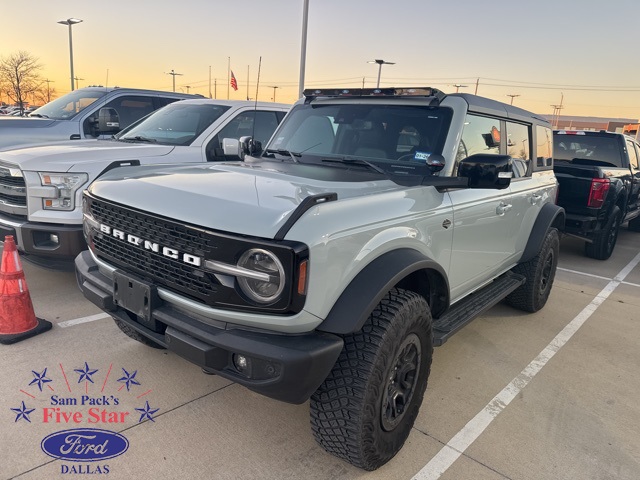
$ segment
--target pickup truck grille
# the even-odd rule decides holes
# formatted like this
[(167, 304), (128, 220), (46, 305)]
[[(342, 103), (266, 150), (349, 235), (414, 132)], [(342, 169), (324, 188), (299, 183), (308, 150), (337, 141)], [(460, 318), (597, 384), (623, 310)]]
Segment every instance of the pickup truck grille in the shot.
[[(11, 176), (11, 168), (0, 166), (0, 211), (5, 211), (13, 214), (26, 213), (27, 198), (26, 193), (26, 185), (23, 177)], [(18, 210), (10, 207), (24, 207), (24, 212)]]
[[(218, 286), (214, 276), (199, 268), (120, 240), (112, 236), (98, 234), (93, 237), (93, 244), (98, 255), (107, 259), (119, 267), (145, 277), (157, 284), (165, 286), (208, 303), (213, 303)], [(93, 201), (90, 208), (94, 218), (101, 223), (123, 231), (127, 234), (136, 236), (185, 253), (201, 257), (212, 248), (212, 240), (207, 233), (190, 227), (127, 209), (111, 204)]]

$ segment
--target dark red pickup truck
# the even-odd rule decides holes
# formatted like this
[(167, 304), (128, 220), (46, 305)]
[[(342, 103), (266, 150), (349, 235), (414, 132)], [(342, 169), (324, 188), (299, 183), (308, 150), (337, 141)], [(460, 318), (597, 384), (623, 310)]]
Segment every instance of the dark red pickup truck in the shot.
[(559, 193), (557, 203), (565, 209), (566, 213), (565, 233), (585, 240), (585, 256), (606, 261), (610, 257), (615, 246), (620, 225), (627, 221), (630, 230), (640, 231), (640, 170), (639, 165), (640, 147), (634, 138), (622, 134), (604, 131), (571, 131), (559, 130), (554, 132), (554, 172), (559, 183)]

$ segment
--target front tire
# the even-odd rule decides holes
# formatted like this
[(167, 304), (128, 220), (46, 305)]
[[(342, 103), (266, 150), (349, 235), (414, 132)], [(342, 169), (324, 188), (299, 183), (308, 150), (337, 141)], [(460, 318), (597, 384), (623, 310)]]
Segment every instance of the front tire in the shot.
[(433, 350), (432, 318), (428, 304), (421, 295), (401, 289), (393, 289), (382, 299), (360, 331), (344, 337), (344, 348), (332, 371), (312, 397), (310, 403), (310, 419), (315, 440), (327, 451), (364, 470), (375, 470), (388, 461), (400, 450), (409, 434), (421, 405), (429, 376)]
[(619, 207), (615, 206), (612, 211), (607, 222), (603, 228), (598, 234), (592, 243), (585, 243), (585, 255), (588, 257), (600, 260), (607, 260), (611, 255), (617, 242), (618, 232), (622, 217), (622, 213)]
[(526, 277), (526, 282), (513, 292), (506, 297), (506, 302), (513, 307), (522, 310), (533, 313), (543, 308), (547, 301), (550, 293), (555, 276), (559, 253), (559, 236), (557, 228), (550, 228), (547, 233), (540, 251), (534, 258), (526, 262), (519, 264), (511, 270), (515, 273), (520, 274)]

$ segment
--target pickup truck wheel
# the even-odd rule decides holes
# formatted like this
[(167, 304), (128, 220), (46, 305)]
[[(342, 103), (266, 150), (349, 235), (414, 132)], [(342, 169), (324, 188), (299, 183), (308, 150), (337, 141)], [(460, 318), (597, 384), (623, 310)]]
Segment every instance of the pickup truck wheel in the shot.
[(614, 249), (617, 240), (620, 223), (622, 217), (622, 213), (619, 207), (615, 206), (612, 211), (607, 222), (599, 234), (595, 238), (593, 243), (585, 243), (585, 255), (588, 257), (600, 260), (605, 260), (610, 257)]
[(116, 318), (112, 317), (114, 321), (120, 330), (129, 337), (143, 344), (153, 348), (160, 349), (166, 348), (142, 335), (125, 323), (120, 320)]
[(548, 231), (540, 251), (534, 258), (518, 265), (511, 270), (526, 277), (526, 282), (521, 286), (505, 298), (507, 303), (515, 308), (533, 313), (541, 309), (546, 304), (555, 276), (559, 253), (559, 236), (557, 228), (550, 228)]
[(410, 432), (422, 402), (430, 370), (433, 348), (432, 319), (428, 304), (421, 295), (401, 289), (392, 289), (377, 306), (360, 331), (344, 337), (344, 347), (332, 371), (312, 397), (310, 403), (310, 419), (315, 440), (327, 451), (364, 470), (374, 470), (390, 460), (401, 448)]

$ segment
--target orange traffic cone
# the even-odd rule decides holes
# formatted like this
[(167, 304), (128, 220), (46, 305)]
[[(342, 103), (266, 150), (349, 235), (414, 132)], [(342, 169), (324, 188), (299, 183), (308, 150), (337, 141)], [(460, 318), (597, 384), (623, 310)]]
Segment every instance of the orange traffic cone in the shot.
[(6, 235), (4, 242), (4, 246), (0, 268), (0, 344), (11, 344), (49, 330), (53, 326), (50, 322), (36, 318), (14, 239), (12, 235)]

